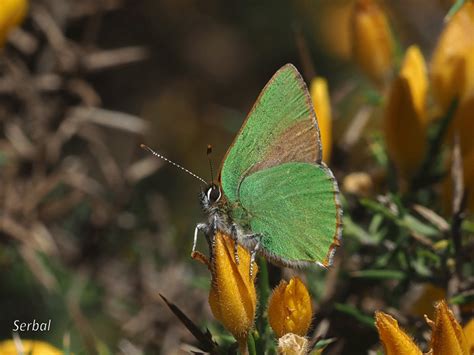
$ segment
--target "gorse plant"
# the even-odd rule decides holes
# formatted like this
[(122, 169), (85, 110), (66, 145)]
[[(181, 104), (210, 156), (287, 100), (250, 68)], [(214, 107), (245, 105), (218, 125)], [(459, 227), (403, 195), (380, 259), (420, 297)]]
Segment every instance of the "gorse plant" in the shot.
[[(245, 270), (248, 266), (248, 250), (238, 247), (242, 262), (237, 266), (232, 254), (233, 242), (229, 236), (217, 233), (212, 259), (200, 255), (196, 258), (208, 265), (213, 275), (209, 301), (214, 315), (234, 336), (242, 353), (262, 353), (303, 354), (320, 351), (329, 344), (328, 353), (338, 348), (338, 324), (350, 319), (351, 327), (365, 329), (354, 333), (374, 335), (376, 329), (386, 354), (420, 354), (424, 351), (434, 354), (472, 354), (474, 285), (473, 241), (474, 225), (469, 217), (473, 211), (471, 190), (474, 186), (474, 159), (472, 105), (474, 101), (474, 41), (474, 4), (469, 1), (452, 11), (428, 65), (419, 47), (413, 44), (402, 53), (383, 10), (374, 0), (356, 1), (350, 16), (354, 59), (377, 87), (379, 99), (369, 101), (380, 107), (382, 135), (374, 136), (370, 146), (377, 168), (368, 173), (349, 174), (343, 180), (345, 217), (344, 246), (336, 255), (335, 265), (329, 269), (330, 282), (318, 280), (324, 271), (310, 271), (305, 278), (310, 290), (320, 297), (321, 304), (313, 308), (308, 289), (299, 277), (270, 284), (265, 261), (261, 260), (257, 279), (257, 290), (253, 288), (254, 279), (245, 278)], [(326, 162), (331, 159), (337, 165), (331, 146), (334, 140), (327, 85), (323, 78), (315, 78), (311, 85), (311, 93), (320, 125)], [(416, 336), (416, 341), (399, 328), (397, 321), (381, 309), (401, 315), (404, 327)], [(215, 335), (221, 342), (212, 350), (218, 352), (233, 346), (226, 337)], [(431, 329), (431, 337), (422, 337), (426, 333), (421, 321), (424, 315)], [(348, 290), (363, 288), (364, 292), (353, 294)], [(357, 345), (357, 340), (346, 336), (345, 340)], [(219, 268), (224, 271), (220, 277), (226, 280), (227, 286), (219, 278)], [(365, 350), (361, 349), (354, 345), (354, 354)], [(227, 244), (225, 253), (218, 251)], [(275, 287), (270, 298), (270, 288)]]

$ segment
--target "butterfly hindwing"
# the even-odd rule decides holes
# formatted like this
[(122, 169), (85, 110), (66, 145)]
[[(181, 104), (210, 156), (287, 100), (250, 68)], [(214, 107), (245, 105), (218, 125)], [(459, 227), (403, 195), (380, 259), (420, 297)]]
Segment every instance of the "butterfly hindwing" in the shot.
[(239, 202), (247, 213), (248, 219), (246, 223), (250, 225), (253, 232), (261, 235), (261, 247), (264, 254), (272, 261), (291, 266), (308, 263), (319, 263), (325, 266), (330, 264), (335, 247), (339, 245), (341, 226), (340, 206), (337, 200), (337, 186), (330, 170), (323, 165), (295, 162), (290, 162), (258, 171), (248, 176), (242, 181), (239, 192)]

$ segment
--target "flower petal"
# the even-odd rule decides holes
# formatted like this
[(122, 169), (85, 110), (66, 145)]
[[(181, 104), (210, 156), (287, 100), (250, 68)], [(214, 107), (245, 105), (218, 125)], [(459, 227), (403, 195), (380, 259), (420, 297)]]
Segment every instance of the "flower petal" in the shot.
[(292, 333), (288, 333), (278, 339), (278, 354), (291, 355), (306, 355), (308, 352), (308, 340), (304, 337)]
[[(62, 355), (64, 352), (46, 342), (35, 340), (21, 340), (21, 345), (25, 354), (38, 355)], [(17, 355), (18, 351), (17, 344), (12, 340), (6, 340), (0, 342), (0, 354), (5, 355)]]
[(474, 318), (470, 320), (463, 329), (468, 345), (468, 353), (470, 354), (474, 354)]
[(9, 31), (14, 27), (20, 24), (23, 20), (27, 12), (28, 6), (28, 0), (2, 0), (0, 3), (0, 47), (4, 46), (4, 43)]
[(385, 109), (384, 126), (384, 130), (388, 151), (390, 156), (398, 170), (400, 176), (407, 179), (416, 173), (425, 154), (426, 146), (426, 137), (427, 117), (425, 108), (428, 83), (424, 59), (419, 48), (415, 46), (410, 46), (407, 52), (400, 72), (393, 82), (390, 91)]
[(383, 85), (393, 66), (394, 46), (390, 28), (385, 14), (375, 1), (371, 0), (357, 0), (354, 6), (352, 17), (351, 29), (353, 46), (353, 55), (355, 59), (364, 72), (378, 85)]
[(469, 355), (467, 340), (459, 323), (458, 323), (449, 309), (444, 299), (435, 306), (435, 320), (432, 328), (431, 346), (433, 355)]
[(459, 11), (458, 10), (448, 23), (442, 33), (432, 57), (431, 68), (431, 75), (432, 87), (434, 95), (441, 108), (445, 111), (455, 97), (461, 97), (467, 92), (474, 90), (474, 66), (472, 53), (474, 49), (474, 14), (474, 3), (469, 1), (465, 3)]
[(421, 350), (417, 346), (413, 341), (404, 331), (399, 328), (398, 323), (393, 317), (383, 312), (375, 312), (376, 324), (380, 339), (383, 345), (386, 355), (395, 355), (399, 354), (410, 355), (415, 355), (422, 354)]
[(332, 123), (331, 106), (329, 96), (327, 81), (321, 77), (317, 77), (311, 82), (310, 91), (317, 119), (320, 132), (323, 151), (323, 161), (329, 162), (331, 156), (332, 144)]
[(279, 338), (288, 333), (293, 333), (301, 336), (305, 336), (311, 323), (312, 317), (312, 308), (310, 296), (306, 287), (299, 277), (293, 277), (289, 283), (284, 280), (275, 288), (269, 301), (268, 312), (268, 318), (271, 326), (275, 333)]
[(211, 260), (212, 278), (212, 284), (209, 296), (209, 304), (214, 315), (234, 336), (240, 342), (244, 341), (253, 325), (255, 314), (257, 300), (254, 282), (258, 269), (256, 264), (253, 265), (253, 275), (251, 280), (249, 275), (250, 267), (250, 253), (243, 247), (238, 245), (239, 264), (235, 263), (234, 248), (234, 242), (230, 236), (218, 232), (215, 237), (213, 259)]

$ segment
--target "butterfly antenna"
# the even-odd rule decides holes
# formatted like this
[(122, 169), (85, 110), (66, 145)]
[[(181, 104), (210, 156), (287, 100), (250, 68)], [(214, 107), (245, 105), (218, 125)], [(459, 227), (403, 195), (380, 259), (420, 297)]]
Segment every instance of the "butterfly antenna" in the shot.
[(214, 182), (213, 167), (211, 156), (212, 152), (212, 145), (208, 144), (207, 149), (207, 155), (209, 163), (210, 169), (211, 178), (211, 182)]
[(140, 144), (140, 148), (147, 150), (154, 155), (182, 170), (205, 184), (207, 184), (207, 182), (203, 179), (197, 175), (180, 165), (172, 161), (160, 154), (156, 152), (152, 149), (144, 144)]

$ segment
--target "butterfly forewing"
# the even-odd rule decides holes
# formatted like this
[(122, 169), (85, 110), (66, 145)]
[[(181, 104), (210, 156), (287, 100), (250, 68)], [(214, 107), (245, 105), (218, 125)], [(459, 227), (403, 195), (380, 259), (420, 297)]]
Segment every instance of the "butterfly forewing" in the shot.
[(238, 186), (243, 178), (259, 170), (291, 161), (308, 162), (320, 162), (322, 154), (318, 127), (310, 97), (305, 84), (301, 76), (293, 65), (287, 64), (275, 74), (264, 88), (225, 157), (221, 169), (220, 178), (224, 192), (230, 201), (235, 201), (237, 197)]

